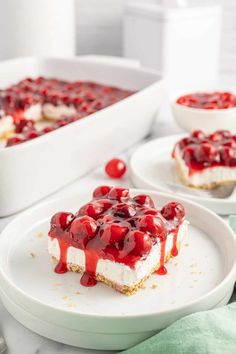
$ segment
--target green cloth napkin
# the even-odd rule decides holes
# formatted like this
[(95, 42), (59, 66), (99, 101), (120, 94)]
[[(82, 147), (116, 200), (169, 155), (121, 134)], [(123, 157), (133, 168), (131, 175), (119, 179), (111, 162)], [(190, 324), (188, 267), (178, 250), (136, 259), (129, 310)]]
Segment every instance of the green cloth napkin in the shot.
[[(236, 302), (229, 305), (217, 309), (195, 313), (187, 316), (177, 321), (159, 333), (134, 347), (122, 352), (122, 353), (133, 354), (236, 354)], [(230, 216), (229, 222), (236, 234), (236, 216)]]

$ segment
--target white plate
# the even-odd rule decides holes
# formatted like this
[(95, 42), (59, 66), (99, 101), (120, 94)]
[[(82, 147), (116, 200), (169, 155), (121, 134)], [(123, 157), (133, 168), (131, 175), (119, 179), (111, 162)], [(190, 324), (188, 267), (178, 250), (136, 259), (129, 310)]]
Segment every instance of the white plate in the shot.
[[(66, 199), (53, 201), (34, 208), (23, 213), (7, 226), (0, 237), (0, 270), (1, 296), (10, 313), (25, 325), (34, 331), (65, 343), (96, 349), (122, 349), (139, 342), (183, 316), (192, 312), (212, 308), (216, 306), (231, 294), (236, 276), (236, 239), (230, 228), (216, 215), (210, 211), (196, 204), (178, 198), (185, 206), (187, 210), (187, 217), (191, 223), (189, 230), (189, 239), (185, 240), (179, 256), (168, 263), (168, 275), (163, 277), (154, 275), (146, 282), (146, 288), (141, 290), (135, 295), (128, 297), (116, 292), (101, 283), (93, 288), (82, 287), (79, 282), (80, 275), (71, 273), (60, 275), (54, 273), (47, 250), (47, 240), (48, 222), (51, 215), (58, 210), (75, 210), (91, 197), (86, 192)], [(149, 192), (160, 206), (174, 198), (169, 195), (154, 192)], [(56, 328), (61, 328), (60, 337)], [(144, 192), (133, 190), (133, 194)], [(152, 284), (157, 284), (157, 288), (153, 289)], [(35, 257), (31, 258), (30, 253), (34, 253)], [(78, 340), (74, 340), (78, 331)]]
[[(179, 180), (174, 161), (171, 156), (175, 143), (181, 139), (184, 135), (174, 135), (156, 139), (142, 145), (133, 153), (130, 162), (131, 178), (136, 187), (154, 189), (165, 192), (172, 193), (166, 183), (181, 183)], [(209, 208), (215, 212), (222, 215), (228, 215), (232, 213), (236, 213), (236, 198), (235, 194), (228, 198), (223, 199), (197, 196), (184, 193), (178, 192), (180, 196), (199, 203)]]

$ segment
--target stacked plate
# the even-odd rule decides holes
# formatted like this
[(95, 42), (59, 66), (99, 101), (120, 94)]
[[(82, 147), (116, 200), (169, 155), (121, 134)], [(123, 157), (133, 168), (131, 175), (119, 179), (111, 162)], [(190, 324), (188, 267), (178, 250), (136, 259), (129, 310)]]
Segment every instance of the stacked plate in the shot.
[[(81, 287), (79, 280), (80, 275), (71, 273), (61, 275), (55, 274), (47, 250), (47, 234), (50, 216), (58, 210), (78, 210), (79, 206), (90, 199), (90, 193), (76, 195), (70, 198), (42, 204), (23, 213), (10, 223), (3, 232), (0, 239), (0, 279), (1, 287), (0, 292), (2, 301), (10, 313), (25, 326), (42, 335), (61, 342), (81, 347), (97, 349), (123, 349), (131, 346), (147, 338), (183, 316), (197, 311), (210, 309), (226, 304), (232, 294), (236, 273), (236, 238), (231, 230), (220, 217), (203, 207), (181, 198), (176, 198), (185, 206), (187, 213), (187, 218), (190, 222), (188, 239), (184, 240), (179, 256), (167, 263), (168, 274), (164, 276), (153, 275), (146, 283), (146, 287), (133, 296), (127, 297), (113, 290), (102, 284), (92, 288)], [(141, 191), (141, 193), (149, 193), (159, 207), (173, 199), (171, 195), (155, 192)], [(140, 190), (132, 190), (132, 194), (140, 193)]]

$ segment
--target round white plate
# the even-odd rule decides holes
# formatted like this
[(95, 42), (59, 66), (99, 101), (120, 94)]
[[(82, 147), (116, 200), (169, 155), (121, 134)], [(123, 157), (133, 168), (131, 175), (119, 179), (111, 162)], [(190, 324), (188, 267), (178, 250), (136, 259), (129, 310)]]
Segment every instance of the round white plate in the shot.
[[(149, 188), (169, 193), (173, 193), (166, 183), (177, 183), (181, 184), (176, 170), (174, 161), (171, 156), (175, 143), (181, 139), (184, 135), (180, 134), (156, 139), (144, 144), (137, 149), (133, 154), (130, 161), (131, 178), (136, 187), (143, 188)], [(236, 192), (231, 197), (223, 199), (197, 196), (179, 192), (178, 195), (199, 203), (209, 208), (215, 212), (222, 215), (228, 215), (232, 213), (236, 213)]]
[[(75, 211), (90, 198), (89, 192), (61, 200), (56, 200), (36, 207), (23, 213), (7, 226), (0, 237), (0, 272), (1, 296), (9, 311), (21, 322), (28, 327), (41, 334), (65, 343), (96, 349), (124, 349), (150, 336), (179, 318), (194, 311), (205, 310), (217, 306), (222, 300), (231, 294), (236, 276), (236, 239), (230, 228), (217, 215), (199, 205), (177, 198), (184, 204), (187, 211), (187, 217), (191, 224), (189, 228), (189, 237), (183, 243), (179, 256), (167, 263), (168, 275), (164, 276), (153, 275), (146, 283), (146, 288), (141, 290), (135, 295), (128, 297), (117, 292), (102, 284), (92, 288), (82, 287), (79, 282), (80, 275), (71, 273), (60, 275), (53, 272), (53, 268), (47, 250), (47, 234), (50, 216), (58, 210), (68, 210)], [(173, 200), (173, 196), (155, 192), (149, 192), (160, 207), (168, 201)], [(144, 193), (146, 191), (133, 190), (131, 194)], [(61, 328), (59, 337), (57, 327)], [(76, 342), (76, 332), (78, 337)]]

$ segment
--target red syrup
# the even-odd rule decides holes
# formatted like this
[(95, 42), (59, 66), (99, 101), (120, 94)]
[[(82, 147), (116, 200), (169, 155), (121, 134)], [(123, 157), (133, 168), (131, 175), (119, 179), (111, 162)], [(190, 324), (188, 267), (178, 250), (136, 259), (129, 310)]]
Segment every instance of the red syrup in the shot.
[[(93, 194), (93, 200), (84, 206), (74, 215), (70, 213), (60, 212), (53, 216), (51, 222), (51, 229), (49, 232), (49, 236), (58, 240), (60, 249), (60, 259), (55, 269), (55, 273), (63, 273), (67, 272), (67, 252), (69, 246), (75, 247), (84, 251), (85, 255), (85, 271), (80, 280), (81, 285), (88, 287), (96, 286), (97, 264), (100, 259), (107, 259), (111, 261), (121, 263), (133, 268), (138, 260), (145, 259), (151, 250), (153, 245), (160, 240), (161, 249), (160, 254), (160, 266), (156, 273), (163, 276), (167, 271), (164, 265), (165, 260), (166, 242), (168, 235), (179, 227), (183, 220), (184, 216), (184, 209), (182, 205), (174, 202), (166, 204), (161, 211), (154, 209), (154, 204), (152, 200), (149, 196), (141, 195), (131, 198), (128, 189), (121, 187), (114, 188), (106, 186), (96, 188)], [(177, 231), (173, 239), (172, 256), (178, 255), (175, 249), (177, 239)]]
[(176, 231), (174, 231), (173, 238), (173, 242), (171, 251), (171, 255), (174, 257), (176, 257), (178, 254), (177, 242), (178, 230)]
[(60, 258), (58, 263), (56, 267), (55, 268), (55, 272), (59, 274), (62, 274), (67, 272), (68, 271), (67, 264), (67, 253), (69, 246), (68, 242), (66, 242), (62, 239), (58, 239), (60, 251)]
[(91, 250), (85, 250), (85, 269), (86, 269), (82, 276), (80, 280), (81, 285), (88, 287), (92, 287), (96, 285), (97, 284), (96, 275), (97, 263), (99, 259), (98, 255), (93, 251)]
[(163, 275), (167, 274), (167, 270), (165, 266), (164, 267), (165, 259), (165, 254), (166, 242), (166, 238), (165, 238), (161, 240), (161, 244), (160, 259), (160, 265), (156, 272), (159, 275)]

